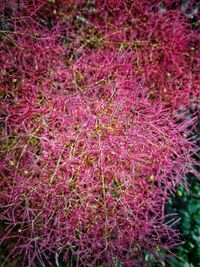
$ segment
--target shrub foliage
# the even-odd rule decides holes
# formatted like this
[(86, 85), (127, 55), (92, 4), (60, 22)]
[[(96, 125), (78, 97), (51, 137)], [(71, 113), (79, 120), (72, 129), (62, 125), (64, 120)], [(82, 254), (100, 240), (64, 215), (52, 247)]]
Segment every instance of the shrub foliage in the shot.
[[(0, 260), (2, 265), (23, 266), (51, 265), (58, 266), (60, 261), (64, 261), (70, 266), (146, 266), (147, 257), (143, 254), (150, 255), (156, 261), (161, 261), (161, 249), (169, 249), (179, 243), (179, 233), (171, 227), (174, 223), (175, 217), (166, 216), (164, 208), (166, 202), (180, 184), (187, 189), (187, 182), (183, 176), (190, 171), (198, 175), (193, 167), (197, 162), (197, 150), (195, 138), (190, 133), (198, 118), (199, 96), (199, 62), (198, 8), (195, 1), (146, 1), (117, 1), (113, 0), (105, 1), (7, 0), (0, 4), (1, 71), (0, 75), (1, 89), (1, 149), (0, 182), (1, 186), (0, 199), (0, 243), (3, 253)], [(189, 111), (193, 112), (192, 118)]]

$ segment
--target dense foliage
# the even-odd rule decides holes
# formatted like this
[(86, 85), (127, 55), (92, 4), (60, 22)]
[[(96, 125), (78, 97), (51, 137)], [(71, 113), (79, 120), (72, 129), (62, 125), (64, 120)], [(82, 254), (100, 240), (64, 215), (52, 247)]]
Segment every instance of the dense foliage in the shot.
[[(181, 234), (181, 239), (183, 242), (182, 244), (174, 249), (175, 256), (169, 260), (170, 266), (179, 267), (179, 266), (192, 267), (200, 267), (200, 207), (199, 203), (200, 197), (200, 181), (195, 178), (190, 172), (187, 176), (187, 179), (190, 185), (189, 192), (185, 192), (184, 188), (180, 187), (176, 194), (173, 198), (168, 200), (167, 207), (167, 213), (177, 213), (180, 219), (174, 227), (180, 230)], [(194, 135), (200, 136), (200, 122), (194, 130)], [(197, 171), (200, 171), (199, 167), (196, 167)], [(197, 145), (200, 145), (199, 141), (197, 141)]]
[(173, 215), (165, 215), (165, 205), (167, 201), (180, 185), (187, 189), (186, 172), (200, 176), (193, 166), (198, 164), (196, 136), (190, 135), (199, 117), (199, 71), (200, 63), (199, 52), (200, 38), (198, 32), (198, 7), (195, 1), (152, 1), (143, 0), (129, 1), (111, 0), (105, 1), (7, 0), (0, 3), (1, 71), (0, 75), (1, 89), (1, 107), (0, 224), (0, 245), (3, 249), (2, 266), (17, 266), (58, 265), (61, 260), (72, 266), (147, 266), (147, 261), (162, 262), (161, 250), (173, 248), (179, 241), (179, 234), (172, 226), (178, 218)]

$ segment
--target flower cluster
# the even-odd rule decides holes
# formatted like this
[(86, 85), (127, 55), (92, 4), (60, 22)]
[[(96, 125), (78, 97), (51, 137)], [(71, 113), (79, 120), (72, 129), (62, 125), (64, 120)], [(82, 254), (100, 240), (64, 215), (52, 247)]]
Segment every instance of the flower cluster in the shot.
[(198, 52), (199, 36), (195, 34), (195, 21), (190, 27), (188, 13), (197, 18), (195, 2), (184, 6), (177, 1), (169, 1), (161, 6), (160, 1), (87, 1), (35, 0), (9, 1), (2, 4), (0, 17), (1, 59), (2, 70), (0, 74), (2, 107), (1, 116), (0, 182), (1, 186), (0, 199), (0, 245), (4, 250), (2, 267), (9, 262), (16, 266), (37, 266), (38, 262), (43, 266), (47, 264), (59, 266), (60, 260), (76, 266), (111, 266), (119, 264), (126, 266), (145, 266), (145, 253), (150, 253), (154, 259), (160, 259), (160, 250), (172, 247), (178, 242), (178, 233), (170, 227), (174, 222), (167, 218), (164, 211), (165, 202), (173, 194), (180, 183), (187, 184), (184, 178), (185, 173), (193, 171), (193, 164), (197, 164), (193, 156), (197, 151), (194, 140), (189, 140), (191, 127), (196, 124), (197, 116), (189, 117), (188, 108), (195, 110), (198, 106), (198, 71), (199, 65)]

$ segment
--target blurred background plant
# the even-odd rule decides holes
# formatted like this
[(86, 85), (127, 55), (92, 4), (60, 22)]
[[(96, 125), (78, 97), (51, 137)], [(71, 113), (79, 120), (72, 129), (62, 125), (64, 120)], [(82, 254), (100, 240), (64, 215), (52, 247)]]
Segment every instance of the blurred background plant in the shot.
[(196, 178), (191, 175), (188, 175), (188, 179), (191, 185), (189, 191), (189, 195), (183, 188), (179, 188), (179, 192), (181, 192), (182, 196), (177, 196), (170, 200), (168, 204), (168, 210), (171, 212), (176, 212), (181, 219), (176, 227), (180, 230), (181, 234), (181, 239), (185, 243), (177, 247), (174, 251), (176, 257), (171, 258), (169, 262), (170, 266), (177, 267), (182, 267), (180, 266), (189, 267), (196, 267), (200, 266), (200, 182)]

